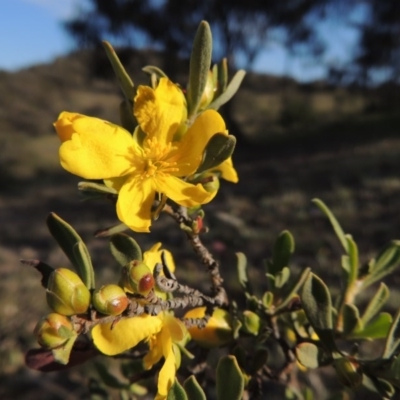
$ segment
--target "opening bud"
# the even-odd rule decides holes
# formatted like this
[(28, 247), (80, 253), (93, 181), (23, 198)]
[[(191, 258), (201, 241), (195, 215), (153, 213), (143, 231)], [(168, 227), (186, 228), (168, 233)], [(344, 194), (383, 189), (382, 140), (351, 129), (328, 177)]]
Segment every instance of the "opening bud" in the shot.
[(116, 316), (121, 314), (127, 307), (129, 303), (129, 299), (124, 291), (120, 286), (112, 284), (102, 286), (100, 289), (95, 290), (92, 297), (92, 303), (96, 310), (103, 314)]
[[(193, 326), (188, 329), (192, 339), (202, 346), (208, 348), (225, 345), (232, 341), (233, 336), (232, 327), (232, 320), (230, 314), (224, 309), (215, 309), (206, 326), (201, 329), (197, 326)], [(200, 307), (188, 311), (183, 318), (203, 318), (205, 315), (206, 307)]]
[(136, 260), (130, 262), (128, 268), (128, 279), (130, 284), (134, 291), (146, 297), (153, 288), (155, 284), (154, 278), (151, 269), (147, 265), (140, 261)]
[(38, 344), (45, 348), (52, 349), (63, 345), (72, 337), (77, 335), (73, 328), (73, 325), (69, 319), (62, 315), (55, 313), (50, 313), (39, 321), (34, 329), (34, 333), (37, 337)]
[(210, 70), (207, 77), (207, 82), (200, 101), (199, 108), (200, 110), (204, 109), (211, 103), (214, 98), (214, 97), (216, 90), (214, 83), (213, 74), (211, 70)]
[(47, 290), (47, 301), (52, 310), (60, 314), (68, 316), (72, 315), (85, 313), (89, 307), (90, 301), (90, 292), (76, 273), (66, 268), (59, 268), (52, 272), (49, 278)]

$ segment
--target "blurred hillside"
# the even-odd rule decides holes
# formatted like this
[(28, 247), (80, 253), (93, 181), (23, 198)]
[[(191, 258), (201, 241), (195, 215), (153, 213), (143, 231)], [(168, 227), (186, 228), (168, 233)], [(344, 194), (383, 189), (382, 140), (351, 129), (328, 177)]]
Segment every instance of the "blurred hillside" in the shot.
[[(233, 265), (235, 251), (245, 251), (253, 266), (261, 267), (261, 260), (269, 255), (275, 237), (285, 228), (294, 234), (297, 244), (294, 263), (299, 268), (309, 265), (337, 283), (340, 259), (340, 248), (326, 221), (309, 201), (318, 196), (332, 208), (346, 231), (352, 233), (359, 246), (362, 260), (372, 257), (385, 242), (400, 238), (400, 117), (396, 111), (399, 103), (398, 88), (386, 87), (371, 89), (332, 87), (322, 81), (302, 86), (292, 80), (249, 74), (232, 102), (227, 116), (228, 128), (240, 137), (234, 159), (241, 181), (236, 185), (223, 182), (216, 201), (204, 207), (211, 232), (203, 238), (222, 261), (223, 274), (232, 292), (237, 286)], [(118, 123), (118, 106), (121, 98), (119, 89), (106, 60), (102, 57), (94, 67), (90, 53), (81, 52), (55, 60), (52, 64), (36, 66), (13, 73), (0, 72), (0, 311), (0, 398), (22, 396), (29, 391), (31, 399), (79, 398), (84, 392), (83, 375), (78, 373), (39, 375), (23, 367), (23, 353), (35, 344), (32, 332), (38, 318), (47, 312), (44, 292), (40, 286), (38, 273), (19, 263), (20, 258), (38, 258), (56, 267), (66, 265), (66, 258), (55, 245), (45, 227), (45, 217), (53, 210), (73, 225), (88, 244), (101, 281), (116, 280), (116, 271), (106, 265), (114, 266), (105, 239), (92, 239), (96, 230), (118, 223), (112, 205), (98, 202), (81, 202), (76, 189), (77, 179), (61, 169), (58, 159), (59, 142), (52, 125), (60, 111), (67, 110), (102, 118)], [(187, 246), (182, 246), (183, 236), (168, 218), (161, 216), (150, 235), (134, 235), (144, 249), (159, 239), (177, 256), (182, 278), (190, 282), (199, 282), (198, 265)], [(173, 79), (185, 86), (187, 62), (166, 60), (159, 54), (150, 51), (121, 56), (136, 84), (148, 82), (139, 68), (149, 64), (161, 66), (170, 61), (168, 74)], [(391, 286), (400, 284), (400, 273), (390, 279)], [(395, 291), (390, 299), (393, 305), (400, 299)], [(263, 273), (260, 268), (254, 268), (254, 278)], [(15, 385), (22, 379), (24, 385)]]

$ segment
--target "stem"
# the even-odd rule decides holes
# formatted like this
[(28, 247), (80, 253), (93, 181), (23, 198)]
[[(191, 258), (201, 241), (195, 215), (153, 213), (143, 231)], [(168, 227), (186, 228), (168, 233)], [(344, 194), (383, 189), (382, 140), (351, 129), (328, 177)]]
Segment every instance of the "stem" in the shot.
[(213, 256), (203, 244), (198, 234), (193, 229), (194, 220), (187, 215), (187, 210), (185, 207), (181, 207), (177, 210), (173, 209), (170, 205), (166, 204), (162, 210), (172, 217), (182, 228), (191, 244), (194, 251), (198, 256), (203, 264), (206, 266), (211, 279), (213, 295), (217, 306), (228, 305), (228, 297), (226, 292), (222, 285), (223, 285), (223, 279), (220, 274), (218, 261), (215, 260)]

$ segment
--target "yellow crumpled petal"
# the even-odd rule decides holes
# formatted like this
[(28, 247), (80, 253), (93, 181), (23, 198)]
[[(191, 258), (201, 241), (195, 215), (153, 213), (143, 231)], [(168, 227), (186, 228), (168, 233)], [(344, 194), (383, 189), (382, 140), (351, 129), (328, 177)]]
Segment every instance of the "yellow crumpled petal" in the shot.
[(103, 353), (107, 355), (116, 355), (134, 347), (141, 341), (147, 339), (153, 335), (157, 334), (162, 329), (163, 321), (159, 316), (150, 316), (146, 314), (140, 316), (123, 319), (112, 325), (111, 323), (105, 324), (99, 324), (94, 327), (91, 332), (93, 341), (96, 347)]
[(157, 137), (161, 143), (171, 142), (174, 135), (186, 114), (186, 108), (183, 94), (176, 84), (165, 78), (161, 78), (159, 84), (155, 90), (147, 86), (139, 86), (134, 101), (134, 114), (142, 130), (147, 134), (148, 138)]

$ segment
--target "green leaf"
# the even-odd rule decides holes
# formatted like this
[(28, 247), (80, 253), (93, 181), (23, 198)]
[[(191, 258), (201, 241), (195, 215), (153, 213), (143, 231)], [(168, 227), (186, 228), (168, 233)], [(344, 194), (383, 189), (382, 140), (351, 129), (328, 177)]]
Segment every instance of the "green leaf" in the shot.
[(69, 224), (54, 213), (50, 213), (46, 221), (50, 232), (76, 269), (78, 274), (88, 289), (92, 289), (95, 287), (94, 272), (90, 256), (85, 244), (75, 230)]
[(101, 42), (112, 65), (115, 74), (118, 80), (120, 86), (124, 95), (127, 100), (133, 102), (134, 94), (134, 85), (131, 79), (127, 73), (110, 43), (106, 41)]
[(317, 368), (322, 365), (326, 365), (326, 361), (322, 361), (327, 358), (325, 351), (321, 348), (312, 343), (304, 342), (297, 345), (295, 349), (296, 357), (299, 362), (306, 368), (313, 369)]
[(74, 344), (78, 336), (75, 332), (75, 335), (73, 336), (69, 339), (61, 346), (51, 350), (55, 361), (63, 365), (67, 365), (69, 361), (70, 355)]
[(80, 241), (75, 244), (73, 248), (73, 252), (75, 256), (78, 267), (77, 266), (78, 273), (85, 285), (90, 289), (95, 289), (95, 278), (94, 271), (90, 255), (88, 250), (86, 246), (83, 242), (84, 241)]
[(272, 254), (272, 261), (269, 265), (268, 272), (274, 275), (289, 265), (290, 258), (293, 253), (295, 249), (295, 245), (293, 236), (290, 232), (285, 230), (286, 231), (281, 232), (275, 242)]
[(282, 288), (287, 282), (289, 280), (290, 276), (290, 269), (287, 267), (285, 267), (275, 275), (275, 287), (278, 289)]
[(334, 341), (332, 315), (332, 306), (331, 297), (328, 288), (322, 280), (314, 274), (310, 273), (307, 278), (303, 286), (300, 297), (302, 302), (303, 308), (310, 323), (314, 329), (318, 336), (329, 351), (336, 351), (336, 346)]
[(108, 228), (97, 230), (94, 236), (97, 238), (102, 237), (108, 237), (118, 233), (120, 233), (128, 229), (129, 229), (128, 226), (122, 223), (115, 226)]
[(297, 280), (295, 280), (290, 288), (285, 294), (282, 299), (276, 307), (276, 311), (277, 311), (287, 306), (291, 300), (297, 293), (298, 291), (304, 283), (308, 276), (312, 268), (308, 267), (307, 267), (299, 275)]
[(177, 379), (175, 379), (175, 381), (168, 393), (167, 400), (188, 400), (188, 398), (184, 389), (179, 383)]
[(363, 326), (361, 321), (359, 317), (359, 311), (357, 307), (353, 304), (344, 304), (342, 309), (343, 325), (343, 331), (344, 335), (348, 334), (354, 330), (358, 330), (362, 329)]
[(320, 209), (328, 218), (336, 234), (346, 253), (348, 253), (348, 243), (345, 236), (344, 232), (336, 218), (327, 206), (319, 199), (313, 199), (312, 202), (317, 205)]
[(389, 359), (397, 350), (399, 346), (400, 342), (400, 310), (399, 310), (396, 315), (394, 320), (393, 321), (388, 334), (385, 345), (383, 353), (382, 358), (387, 359)]
[(219, 97), (220, 95), (226, 91), (228, 83), (228, 63), (227, 58), (224, 58), (218, 63), (217, 68), (217, 81), (215, 86), (217, 89), (215, 94), (215, 98)]
[(238, 70), (227, 87), (225, 91), (212, 102), (207, 108), (208, 109), (212, 109), (217, 110), (223, 105), (226, 103), (235, 95), (239, 88), (246, 73), (244, 70)]
[(262, 299), (263, 304), (267, 309), (270, 308), (273, 303), (274, 298), (274, 294), (270, 291), (266, 291), (263, 296)]
[(78, 183), (78, 190), (83, 191), (98, 193), (104, 194), (107, 195), (111, 194), (114, 195), (119, 193), (114, 189), (106, 186), (106, 185), (98, 183), (87, 181), (82, 181)]
[(220, 358), (217, 368), (217, 379), (216, 383), (217, 391), (217, 400), (238, 400), (242, 399), (244, 387), (244, 378), (242, 374), (239, 366), (235, 357), (230, 355)]
[(200, 385), (197, 381), (194, 375), (191, 375), (190, 377), (186, 379), (183, 385), (187, 395), (188, 395), (188, 399), (193, 400), (206, 400), (206, 396), (203, 390)]
[(168, 77), (164, 71), (163, 71), (159, 68), (158, 67), (149, 65), (142, 68), (143, 69), (141, 70), (150, 75), (157, 75), (155, 76), (159, 79), (163, 77), (169, 78)]
[(101, 363), (95, 361), (94, 365), (99, 376), (102, 382), (103, 383), (108, 386), (114, 388), (118, 389), (122, 389), (129, 388), (129, 383), (122, 382), (114, 375), (110, 372), (108, 367)]
[(237, 259), (237, 269), (239, 282), (245, 292), (250, 292), (248, 277), (247, 272), (247, 259), (244, 253), (238, 252), (236, 253)]
[(206, 146), (204, 150), (202, 162), (195, 174), (199, 174), (205, 171), (216, 167), (231, 156), (234, 150), (236, 143), (236, 139), (234, 136), (221, 133), (217, 133), (211, 137)]
[(399, 266), (400, 262), (400, 241), (393, 241), (381, 251), (371, 269), (369, 274), (363, 280), (363, 286), (364, 288), (371, 285), (373, 283), (382, 279), (382, 278), (390, 273)]
[(188, 118), (191, 119), (196, 113), (206, 86), (211, 63), (212, 49), (212, 36), (210, 26), (206, 21), (202, 21), (199, 26), (194, 41), (190, 61), (190, 67), (189, 82), (187, 90), (188, 112)]
[(379, 287), (372, 299), (370, 301), (361, 318), (363, 325), (365, 325), (378, 313), (389, 298), (389, 290), (387, 286), (382, 282), (381, 282)]
[(376, 393), (383, 399), (389, 399), (395, 394), (395, 390), (393, 386), (388, 382), (382, 379), (380, 379), (370, 375), (364, 374), (363, 381), (363, 386), (364, 386), (369, 390)]
[(347, 273), (347, 287), (349, 287), (357, 280), (359, 263), (358, 248), (355, 242), (349, 234), (345, 235), (345, 239), (347, 243), (348, 255), (343, 257), (342, 264), (343, 267)]
[(133, 238), (126, 234), (121, 233), (117, 233), (110, 237), (110, 246), (111, 252), (117, 261), (121, 266), (125, 266), (130, 262), (134, 260), (142, 261), (142, 252), (138, 244)]
[(361, 329), (352, 332), (349, 336), (349, 338), (356, 339), (381, 339), (387, 336), (393, 320), (392, 316), (388, 313), (384, 312), (378, 315), (375, 319)]

